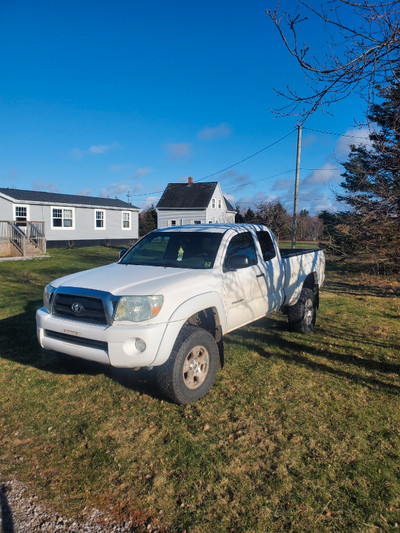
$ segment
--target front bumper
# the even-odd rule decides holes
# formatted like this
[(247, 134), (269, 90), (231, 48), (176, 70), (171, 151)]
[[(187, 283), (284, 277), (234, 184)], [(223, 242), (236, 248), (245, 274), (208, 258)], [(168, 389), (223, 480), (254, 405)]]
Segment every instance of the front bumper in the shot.
[[(160, 350), (167, 327), (167, 323), (153, 324), (146, 322), (126, 325), (114, 324), (105, 326), (86, 323), (60, 318), (50, 314), (46, 308), (41, 308), (36, 312), (37, 334), (40, 345), (45, 349), (57, 351), (68, 355), (117, 367), (130, 368), (152, 366)], [(161, 354), (162, 362), (167, 358), (168, 354)]]

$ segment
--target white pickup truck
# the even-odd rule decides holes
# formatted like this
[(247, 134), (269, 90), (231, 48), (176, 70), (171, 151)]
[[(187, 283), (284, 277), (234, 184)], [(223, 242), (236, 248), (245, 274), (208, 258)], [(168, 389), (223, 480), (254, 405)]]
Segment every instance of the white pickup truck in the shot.
[(266, 226), (245, 224), (208, 224), (165, 228), (149, 233), (127, 251), (123, 251), (117, 263), (69, 275), (51, 282), (44, 290), (44, 306), (37, 311), (37, 336), (42, 347), (76, 357), (124, 368), (156, 367), (158, 384), (163, 394), (176, 403), (185, 404), (200, 398), (210, 390), (218, 368), (223, 364), (223, 335), (277, 310), (287, 312), (290, 327), (295, 331), (306, 333), (313, 330), (319, 301), (319, 289), (324, 281), (325, 257), (321, 250), (280, 250), (270, 230)]

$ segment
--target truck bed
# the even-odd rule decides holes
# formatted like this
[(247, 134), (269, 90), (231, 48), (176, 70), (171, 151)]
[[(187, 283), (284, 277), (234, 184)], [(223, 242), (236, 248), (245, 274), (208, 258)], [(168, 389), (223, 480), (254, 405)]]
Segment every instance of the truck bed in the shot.
[(282, 257), (289, 257), (293, 256), (306, 254), (312, 252), (320, 251), (322, 249), (318, 248), (307, 249), (303, 249), (289, 248), (291, 249), (285, 248), (279, 248), (280, 253)]

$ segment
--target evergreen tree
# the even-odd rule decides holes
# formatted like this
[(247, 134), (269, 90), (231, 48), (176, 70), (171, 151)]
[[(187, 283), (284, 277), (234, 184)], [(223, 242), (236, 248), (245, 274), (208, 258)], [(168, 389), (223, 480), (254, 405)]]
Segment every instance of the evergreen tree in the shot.
[(244, 216), (244, 222), (249, 223), (253, 223), (255, 218), (255, 214), (253, 210), (249, 207), (245, 213)]
[(142, 211), (139, 216), (139, 236), (143, 236), (157, 228), (157, 214), (156, 209), (153, 204), (150, 207)]
[(351, 209), (347, 216), (342, 217), (342, 227), (338, 227), (341, 237), (348, 235), (346, 252), (364, 256), (373, 260), (379, 272), (389, 269), (399, 269), (400, 257), (400, 82), (396, 77), (387, 88), (377, 88), (382, 101), (378, 104), (374, 104), (368, 117), (374, 127), (370, 134), (371, 148), (364, 145), (352, 145), (348, 161), (343, 164), (345, 171), (342, 175), (345, 180), (340, 184), (344, 192), (336, 198), (348, 205)]
[(237, 203), (235, 210), (236, 208), (235, 222), (238, 223), (243, 223), (244, 221), (244, 217), (242, 213), (239, 205)]

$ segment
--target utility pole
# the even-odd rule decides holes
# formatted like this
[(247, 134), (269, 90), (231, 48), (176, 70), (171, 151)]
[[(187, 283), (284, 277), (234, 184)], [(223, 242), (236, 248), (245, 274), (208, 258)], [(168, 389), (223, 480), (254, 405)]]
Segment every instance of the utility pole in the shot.
[(130, 197), (132, 196), (130, 191), (129, 190), (127, 194), (128, 202), (129, 204), (130, 202)]
[(298, 198), (299, 176), (300, 166), (301, 144), (301, 138), (302, 126), (298, 124), (297, 128), (298, 128), (297, 146), (296, 169), (295, 181), (294, 200), (293, 218), (292, 229), (292, 238), (291, 247), (295, 249), (296, 241), (297, 215), (298, 205)]

